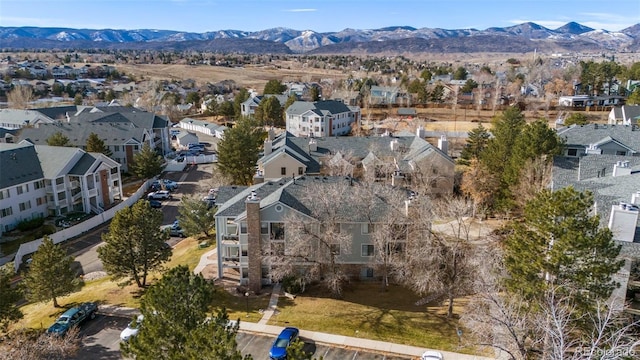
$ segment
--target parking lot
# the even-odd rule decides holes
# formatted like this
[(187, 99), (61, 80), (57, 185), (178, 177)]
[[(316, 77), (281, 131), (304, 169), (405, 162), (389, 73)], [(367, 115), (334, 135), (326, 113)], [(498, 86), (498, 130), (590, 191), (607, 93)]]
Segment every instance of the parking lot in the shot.
[[(122, 359), (120, 352), (120, 333), (132, 319), (98, 314), (95, 319), (88, 322), (82, 327), (80, 334), (83, 338), (82, 345), (74, 360), (87, 359), (105, 360), (116, 359)], [(322, 358), (326, 360), (406, 360), (412, 358), (375, 353), (357, 349), (349, 349), (341, 347), (334, 347), (321, 344), (316, 344), (307, 339), (301, 338), (305, 343), (305, 351), (312, 353), (314, 358)], [(238, 348), (243, 355), (251, 354), (254, 360), (269, 360), (268, 352), (275, 337), (258, 334), (240, 332), (237, 336)]]

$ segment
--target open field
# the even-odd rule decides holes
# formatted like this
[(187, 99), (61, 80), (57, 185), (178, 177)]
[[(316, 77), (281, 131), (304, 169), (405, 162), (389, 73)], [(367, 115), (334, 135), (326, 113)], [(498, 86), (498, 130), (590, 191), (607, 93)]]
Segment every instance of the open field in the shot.
[(234, 80), (239, 87), (252, 88), (261, 91), (269, 80), (276, 79), (282, 81), (319, 81), (323, 79), (330, 79), (339, 80), (346, 79), (349, 75), (340, 71), (310, 68), (306, 68), (292, 62), (279, 62), (278, 66), (255, 66), (233, 67), (198, 65), (191, 65), (169, 64), (165, 65), (149, 64), (139, 64), (135, 65), (125, 64), (115, 65), (118, 71), (133, 75), (137, 80), (143, 76), (148, 80), (176, 80), (193, 79), (199, 84), (214, 83), (226, 80)]

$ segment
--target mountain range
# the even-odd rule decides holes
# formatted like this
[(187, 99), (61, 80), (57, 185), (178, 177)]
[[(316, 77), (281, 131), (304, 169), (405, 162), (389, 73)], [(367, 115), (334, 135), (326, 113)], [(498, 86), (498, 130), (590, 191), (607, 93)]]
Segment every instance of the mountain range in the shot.
[(556, 29), (550, 29), (532, 22), (528, 22), (508, 27), (492, 27), (484, 30), (468, 29), (415, 28), (408, 26), (398, 26), (375, 29), (345, 29), (341, 31), (320, 33), (310, 30), (297, 30), (286, 28), (275, 28), (253, 32), (237, 30), (222, 30), (200, 33), (148, 29), (128, 30), (103, 29), (99, 30), (85, 29), (28, 27), (0, 27), (0, 49), (112, 49), (198, 51), (287, 54), (299, 53), (314, 54), (410, 53), (487, 52), (528, 52), (533, 51), (562, 52), (606, 51), (621, 52), (634, 52), (640, 50), (640, 23), (616, 32), (602, 29), (594, 29), (572, 21)]

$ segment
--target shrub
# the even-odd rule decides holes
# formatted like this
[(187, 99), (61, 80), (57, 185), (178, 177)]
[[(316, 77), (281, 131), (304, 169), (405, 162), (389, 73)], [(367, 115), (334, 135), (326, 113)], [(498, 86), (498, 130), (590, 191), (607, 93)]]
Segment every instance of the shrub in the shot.
[(285, 277), (282, 281), (282, 286), (286, 292), (294, 294), (298, 294), (304, 292), (303, 280), (294, 276), (287, 276), (289, 277)]
[(21, 231), (25, 231), (35, 229), (41, 227), (44, 223), (44, 218), (40, 217), (39, 218), (35, 218), (27, 220), (24, 220), (18, 223), (17, 228)]

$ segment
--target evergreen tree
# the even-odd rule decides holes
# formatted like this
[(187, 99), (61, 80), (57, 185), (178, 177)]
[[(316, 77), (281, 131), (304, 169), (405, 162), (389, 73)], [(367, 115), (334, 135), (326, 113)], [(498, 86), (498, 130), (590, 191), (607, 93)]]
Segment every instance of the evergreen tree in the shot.
[(230, 101), (226, 101), (222, 103), (219, 106), (217, 111), (219, 115), (223, 116), (225, 120), (229, 120), (230, 119), (235, 115), (234, 104), (234, 103)]
[(86, 152), (92, 152), (101, 153), (109, 157), (113, 154), (105, 144), (103, 140), (98, 137), (98, 135), (92, 132), (89, 136), (86, 143)]
[(252, 183), (255, 172), (255, 166), (259, 157), (259, 153), (265, 136), (264, 130), (256, 125), (256, 121), (248, 118), (243, 118), (238, 121), (235, 126), (225, 131), (225, 136), (218, 144), (218, 166), (222, 174), (230, 178), (233, 184), (244, 185), (248, 185)]
[(281, 94), (286, 90), (287, 90), (287, 86), (283, 84), (278, 80), (269, 80), (265, 85), (263, 92), (263, 95), (270, 94), (276, 94), (280, 95)]
[(480, 165), (490, 173), (499, 174), (501, 178), (497, 188), (493, 189), (494, 209), (508, 209), (510, 206), (510, 198), (509, 185), (506, 181), (505, 170), (510, 161), (513, 149), (516, 142), (526, 123), (523, 115), (517, 107), (510, 107), (500, 115), (493, 118), (492, 123), (492, 130), (493, 138), (489, 139), (487, 146), (480, 156)]
[(238, 119), (242, 116), (241, 109), (241, 104), (247, 100), (248, 98), (249, 100), (250, 95), (247, 89), (243, 88), (239, 90), (238, 94), (235, 95), (233, 103), (234, 112), (236, 119)]
[(441, 84), (437, 84), (430, 93), (429, 95), (430, 101), (437, 103), (441, 103), (443, 101), (444, 93), (444, 86)]
[(477, 82), (472, 79), (468, 79), (460, 90), (461, 93), (470, 93), (479, 86)]
[(467, 70), (463, 67), (458, 67), (454, 73), (453, 76), (453, 80), (466, 80), (466, 78), (468, 74)]
[(209, 207), (206, 201), (203, 201), (190, 196), (183, 196), (181, 200), (181, 204), (178, 210), (180, 215), (178, 218), (180, 226), (188, 236), (196, 235), (202, 233), (209, 238), (210, 232), (214, 229), (216, 208), (214, 207)]
[(83, 101), (83, 97), (81, 93), (79, 93), (75, 95), (74, 100), (74, 105), (82, 105)]
[(80, 281), (72, 267), (74, 259), (66, 254), (66, 251), (58, 245), (55, 245), (51, 239), (45, 235), (39, 248), (33, 255), (29, 271), (26, 276), (24, 281), (27, 288), (27, 296), (31, 301), (40, 302), (52, 300), (54, 307), (60, 307), (56, 298), (70, 294), (78, 288)]
[(161, 173), (164, 167), (164, 161), (162, 157), (157, 154), (155, 150), (151, 148), (149, 144), (145, 142), (140, 152), (134, 155), (133, 164), (130, 164), (130, 168), (134, 173), (137, 176), (144, 179), (149, 179)]
[(209, 319), (208, 312), (215, 295), (213, 286), (200, 275), (195, 275), (185, 266), (179, 266), (169, 270), (159, 282), (150, 287), (141, 302), (141, 312), (144, 317), (144, 326), (140, 327), (139, 334), (120, 346), (124, 354), (140, 360), (184, 359), (239, 360), (243, 359), (235, 339), (238, 329), (239, 321), (234, 325), (230, 323), (225, 309), (218, 310), (213, 318)]
[(587, 118), (584, 114), (580, 113), (572, 113), (572, 114), (565, 118), (563, 126), (570, 126), (575, 124), (578, 125), (585, 125), (589, 123), (588, 119)]
[(505, 183), (509, 186), (514, 186), (519, 182), (520, 174), (523, 167), (527, 162), (536, 158), (542, 157), (548, 162), (552, 161), (554, 155), (560, 154), (563, 146), (563, 142), (557, 135), (555, 131), (549, 127), (547, 122), (543, 120), (538, 120), (524, 126), (520, 134), (516, 139), (504, 175)]
[(570, 296), (580, 309), (586, 310), (598, 300), (606, 300), (618, 285), (611, 277), (622, 267), (624, 260), (619, 260), (620, 246), (615, 244), (610, 230), (599, 226), (599, 216), (592, 216), (594, 200), (590, 192), (581, 193), (569, 187), (555, 192), (544, 190), (526, 205), (522, 221), (514, 221), (504, 244), (504, 262), (508, 275), (503, 279), (510, 292), (521, 296), (528, 301), (540, 300), (552, 286), (558, 287), (564, 296)]
[(18, 301), (22, 299), (24, 294), (23, 293), (22, 288), (19, 283), (16, 286), (12, 285), (12, 278), (14, 274), (5, 268), (0, 268), (0, 334), (7, 329), (7, 325), (23, 317), (23, 315), (20, 309), (17, 305)]
[(283, 114), (285, 110), (299, 99), (297, 97), (294, 93), (287, 98), (287, 100), (283, 106)]
[(57, 132), (53, 134), (48, 138), (46, 140), (47, 145), (52, 146), (61, 146), (65, 147), (70, 145), (71, 147), (69, 138), (65, 136), (65, 135), (58, 131), (59, 132)]
[(149, 202), (145, 200), (140, 200), (131, 207), (125, 208), (117, 212), (109, 226), (109, 231), (101, 236), (105, 244), (98, 249), (98, 256), (102, 262), (106, 271), (115, 280), (125, 278), (124, 284), (128, 284), (133, 280), (139, 288), (146, 287), (146, 282), (149, 272), (160, 269), (163, 264), (171, 258), (171, 248), (167, 246), (165, 242), (170, 237), (166, 231), (161, 230), (163, 215), (161, 211), (151, 208)]
[(318, 101), (320, 98), (320, 90), (317, 86), (313, 86), (310, 88), (309, 95), (312, 102)]
[(468, 132), (468, 137), (465, 145), (461, 152), (460, 160), (458, 160), (459, 164), (468, 165), (472, 159), (478, 159), (484, 150), (487, 146), (490, 136), (490, 134), (486, 128), (480, 123), (477, 127)]
[(279, 101), (276, 97), (272, 96), (268, 97), (265, 96), (262, 100), (258, 106), (255, 111), (255, 117), (261, 124), (275, 126), (283, 126), (284, 124), (283, 111)]

